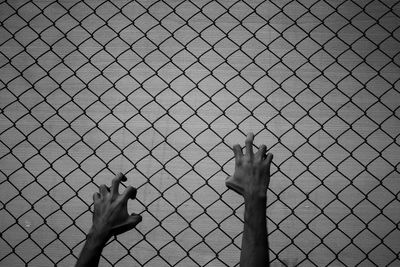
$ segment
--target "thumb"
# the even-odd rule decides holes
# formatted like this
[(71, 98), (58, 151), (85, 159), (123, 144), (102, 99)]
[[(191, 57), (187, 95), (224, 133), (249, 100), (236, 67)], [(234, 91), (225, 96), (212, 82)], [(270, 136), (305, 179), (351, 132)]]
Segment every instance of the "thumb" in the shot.
[(237, 179), (233, 179), (236, 177), (232, 176), (228, 176), (225, 181), (226, 186), (230, 189), (241, 195), (243, 195), (243, 191), (244, 191), (243, 187)]
[(128, 218), (128, 221), (129, 219), (130, 223), (135, 224), (135, 226), (142, 221), (142, 216), (138, 214), (132, 213)]
[(118, 235), (122, 233), (126, 232), (132, 229), (139, 223), (142, 221), (142, 216), (134, 213), (133, 214), (127, 217), (125, 221), (117, 225), (115, 225), (112, 229), (112, 234), (114, 235)]

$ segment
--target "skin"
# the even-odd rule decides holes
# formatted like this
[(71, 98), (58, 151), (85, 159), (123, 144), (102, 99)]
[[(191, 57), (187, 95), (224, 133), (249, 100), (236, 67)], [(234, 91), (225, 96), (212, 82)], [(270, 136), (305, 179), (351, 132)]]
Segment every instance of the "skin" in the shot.
[(254, 134), (248, 133), (245, 143), (245, 154), (242, 153), (242, 149), (240, 145), (233, 146), (233, 150), (235, 157), (235, 168), (234, 175), (227, 178), (226, 183), (227, 187), (242, 195), (244, 198), (245, 207), (244, 216), (244, 226), (240, 262), (240, 267), (254, 267), (269, 266), (269, 248), (267, 236), (266, 213), (267, 190), (270, 180), (270, 167), (273, 156), (271, 153), (266, 154), (266, 146), (262, 145), (256, 153), (253, 152), (253, 146)]
[(92, 266), (98, 266), (99, 260), (103, 249), (107, 242), (112, 236), (121, 234), (134, 228), (142, 219), (141, 215), (135, 214), (129, 215), (127, 211), (127, 203), (129, 199), (135, 199), (136, 195), (136, 189), (129, 185), (122, 194), (119, 194), (119, 186), (121, 182), (127, 180), (123, 174), (120, 173), (112, 180), (111, 189), (104, 185), (99, 186), (99, 192), (94, 193), (93, 197), (94, 203), (93, 224), (87, 236), (87, 239), (75, 267)]
[[(247, 135), (245, 143), (246, 151), (243, 155), (241, 145), (232, 146), (235, 157), (235, 166), (234, 175), (230, 177), (226, 180), (227, 187), (242, 195), (245, 203), (244, 224), (240, 262), (240, 267), (254, 267), (269, 266), (268, 244), (266, 222), (266, 194), (270, 179), (270, 167), (272, 160), (272, 154), (266, 154), (266, 146), (262, 145), (256, 153), (253, 153), (253, 145), (254, 135), (251, 133)], [(98, 193), (93, 194), (94, 205), (93, 224), (87, 236), (87, 239), (77, 262), (76, 267), (91, 266), (98, 266), (101, 253), (108, 240), (113, 236), (121, 234), (134, 228), (142, 219), (141, 215), (135, 214), (129, 215), (127, 211), (127, 203), (129, 199), (135, 199), (136, 195), (136, 189), (129, 185), (122, 194), (119, 194), (119, 186), (121, 182), (126, 181), (126, 177), (120, 173), (112, 180), (111, 189), (104, 185), (100, 185)]]

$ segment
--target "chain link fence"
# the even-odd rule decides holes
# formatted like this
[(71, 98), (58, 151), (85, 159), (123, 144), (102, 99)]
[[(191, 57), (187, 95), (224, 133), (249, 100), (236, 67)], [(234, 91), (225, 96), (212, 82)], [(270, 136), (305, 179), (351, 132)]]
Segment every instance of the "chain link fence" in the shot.
[(142, 213), (143, 221), (137, 229), (113, 239), (103, 251), (101, 266), (238, 266), (242, 226), (243, 203), (240, 197), (225, 188), (224, 179), (233, 172), (232, 144), (243, 143), (245, 133), (252, 130), (256, 134), (255, 145), (266, 143), (274, 155), (273, 177), (268, 195), (268, 228), (272, 266), (400, 266), (400, 239), (399, 114), (400, 4), (396, 1), (311, 1), (145, 0), (132, 1), (2, 0), (0, 6), (0, 266), (74, 266), (91, 223), (92, 195), (102, 183), (108, 184), (116, 172), (125, 172), (129, 183), (138, 188), (137, 200), (130, 203), (129, 210)]

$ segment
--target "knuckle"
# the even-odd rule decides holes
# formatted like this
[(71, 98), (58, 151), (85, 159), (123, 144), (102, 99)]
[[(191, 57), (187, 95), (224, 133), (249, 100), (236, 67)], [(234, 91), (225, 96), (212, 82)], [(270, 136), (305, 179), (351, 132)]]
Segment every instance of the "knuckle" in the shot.
[(237, 161), (235, 161), (239, 164), (243, 164), (245, 161), (246, 163), (247, 157), (245, 154), (244, 156), (237, 158)]
[(246, 165), (251, 165), (254, 160), (249, 156), (245, 156), (241, 162), (241, 164)]

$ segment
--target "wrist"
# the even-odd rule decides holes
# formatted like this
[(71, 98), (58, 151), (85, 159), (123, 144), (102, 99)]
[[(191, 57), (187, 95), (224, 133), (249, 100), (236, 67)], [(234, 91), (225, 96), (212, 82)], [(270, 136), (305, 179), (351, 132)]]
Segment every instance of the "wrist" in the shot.
[(100, 228), (93, 225), (90, 230), (88, 234), (87, 240), (90, 241), (93, 246), (105, 246), (105, 245), (110, 238), (111, 237), (109, 231), (108, 231), (105, 229)]
[(245, 203), (254, 204), (258, 204), (258, 203), (266, 205), (267, 196), (266, 191), (259, 191), (251, 192), (249, 193), (245, 191), (243, 195)]
[(245, 223), (250, 223), (248, 222), (257, 223), (262, 222), (266, 215), (266, 196), (259, 196), (252, 195), (245, 197), (245, 204), (244, 217)]

